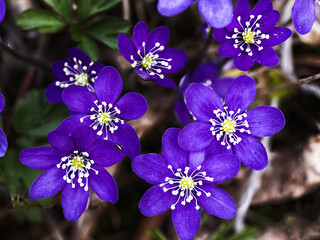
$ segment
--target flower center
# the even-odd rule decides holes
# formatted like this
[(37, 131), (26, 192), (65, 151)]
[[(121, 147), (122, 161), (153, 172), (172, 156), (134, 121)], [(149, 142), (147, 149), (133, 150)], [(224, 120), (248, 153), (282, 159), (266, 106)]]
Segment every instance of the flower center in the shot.
[(248, 55), (251, 56), (253, 55), (252, 48), (251, 50), (251, 45), (255, 45), (260, 52), (263, 48), (261, 45), (263, 39), (269, 39), (269, 34), (265, 34), (261, 32), (260, 27), (259, 21), (262, 17), (262, 15), (254, 16), (255, 15), (250, 15), (250, 19), (246, 22), (245, 21), (245, 26), (242, 25), (241, 20), (241, 16), (237, 16), (237, 20), (242, 29), (234, 28), (232, 36), (226, 36), (226, 39), (230, 39), (235, 41), (233, 45), (235, 49), (240, 48), (240, 50), (247, 52)]
[(196, 168), (191, 174), (189, 172), (190, 168), (186, 166), (183, 172), (180, 168), (175, 172), (170, 164), (168, 167), (171, 171), (174, 177), (166, 177), (165, 182), (160, 184), (160, 187), (162, 187), (164, 192), (171, 191), (172, 195), (178, 196), (177, 201), (171, 207), (172, 210), (174, 210), (176, 205), (178, 204), (181, 199), (181, 205), (186, 205), (186, 203), (189, 203), (195, 200), (196, 205), (195, 209), (200, 210), (200, 206), (198, 205), (197, 196), (201, 196), (203, 192), (207, 197), (211, 197), (211, 193), (204, 190), (201, 187), (203, 184), (209, 182), (208, 184), (212, 184), (210, 183), (214, 181), (212, 177), (208, 177), (204, 171), (200, 172), (201, 165)]
[[(94, 163), (94, 161), (90, 159), (89, 160), (89, 155), (87, 152), (83, 152), (79, 153), (77, 150), (68, 156), (61, 158), (61, 160), (59, 164), (57, 164), (57, 168), (61, 168), (66, 170), (66, 174), (63, 177), (64, 180), (72, 185), (72, 189), (73, 188), (77, 187), (76, 186), (73, 180), (77, 178), (77, 183), (78, 183), (80, 187), (84, 187), (84, 190), (87, 191), (89, 190), (88, 178), (90, 174), (89, 170), (92, 170), (97, 175), (98, 173), (99, 172), (91, 167)], [(83, 182), (83, 178), (85, 179), (85, 183)]]
[(117, 107), (113, 107), (112, 103), (107, 104), (106, 102), (102, 102), (102, 104), (99, 104), (98, 100), (93, 101), (97, 107), (93, 107), (89, 110), (94, 113), (93, 114), (87, 115), (81, 118), (79, 122), (83, 123), (85, 118), (89, 117), (92, 122), (89, 126), (93, 128), (93, 130), (98, 130), (96, 134), (100, 136), (104, 134), (105, 134), (104, 140), (108, 140), (108, 133), (109, 131), (112, 135), (118, 128), (117, 124), (119, 123), (124, 124), (124, 120), (120, 119), (121, 118), (116, 117), (116, 115), (121, 113), (121, 112)]
[(89, 62), (91, 63), (87, 66), (83, 64), (82, 60), (78, 59), (74, 57), (72, 61), (66, 62), (65, 61), (63, 69), (64, 75), (68, 77), (68, 80), (62, 81), (56, 81), (55, 85), (61, 88), (66, 88), (71, 85), (73, 85), (86, 86), (91, 92), (95, 92), (92, 85), (95, 81), (97, 77), (97, 73), (95, 70), (91, 70), (91, 68), (94, 64), (94, 62)]
[(222, 128), (225, 132), (227, 134), (235, 132), (236, 130), (235, 131), (236, 126), (236, 122), (233, 121), (229, 119), (226, 120), (221, 124)]
[(88, 75), (86, 73), (82, 73), (80, 74), (76, 74), (75, 77), (75, 85), (86, 86), (88, 83)]
[(251, 134), (247, 120), (244, 120), (247, 116), (246, 112), (241, 114), (241, 109), (238, 109), (237, 112), (231, 111), (233, 110), (228, 111), (226, 106), (223, 111), (219, 109), (213, 111), (215, 118), (212, 118), (209, 120), (212, 125), (210, 129), (212, 135), (216, 137), (217, 140), (221, 142), (221, 145), (226, 145), (227, 149), (231, 149), (231, 144), (235, 145), (242, 141), (241, 137), (237, 137), (237, 132)]
[(254, 40), (255, 32), (252, 32), (251, 29), (245, 29), (245, 30), (242, 35), (243, 35), (243, 39), (245, 42), (246, 43), (254, 43)]
[(183, 177), (180, 181), (179, 187), (183, 190), (189, 189), (191, 190), (193, 189), (195, 184), (192, 178), (190, 177)]
[(162, 70), (165, 69), (171, 70), (172, 66), (168, 63), (172, 61), (172, 58), (161, 58), (158, 53), (163, 51), (166, 48), (159, 43), (159, 42), (155, 43), (154, 47), (150, 49), (148, 53), (146, 52), (145, 43), (146, 42), (142, 42), (143, 52), (142, 54), (140, 50), (136, 51), (140, 59), (139, 60), (135, 60), (133, 55), (129, 56), (133, 62), (131, 65), (134, 68), (138, 66), (140, 66), (140, 70), (143, 71), (145, 70), (150, 76), (155, 76), (155, 75), (162, 79), (164, 79), (164, 75), (162, 74)]

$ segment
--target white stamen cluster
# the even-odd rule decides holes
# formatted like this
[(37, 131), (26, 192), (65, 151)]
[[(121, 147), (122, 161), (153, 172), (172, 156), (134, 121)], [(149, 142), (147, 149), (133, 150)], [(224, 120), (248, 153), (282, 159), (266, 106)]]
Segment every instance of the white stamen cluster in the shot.
[(261, 32), (260, 27), (261, 27), (259, 23), (258, 22), (262, 17), (262, 15), (254, 16), (255, 15), (250, 15), (250, 20), (246, 22), (244, 27), (241, 23), (241, 16), (238, 16), (237, 19), (242, 29), (234, 28), (234, 32), (231, 37), (226, 35), (226, 39), (230, 39), (235, 41), (234, 45), (233, 45), (235, 49), (239, 48), (243, 51), (245, 50), (249, 56), (252, 56), (253, 54), (251, 47), (251, 44), (257, 46), (258, 50), (259, 51), (263, 50), (263, 46), (261, 46), (261, 40), (264, 39), (269, 39), (269, 34), (265, 34)]
[(315, 3), (319, 5), (320, 7), (320, 0), (315, 0)]
[(134, 69), (136, 66), (140, 66), (140, 70), (142, 71), (145, 69), (147, 73), (151, 76), (152, 76), (156, 75), (162, 79), (165, 77), (162, 73), (162, 69), (171, 69), (172, 66), (168, 63), (173, 60), (171, 59), (173, 58), (160, 58), (158, 53), (156, 52), (161, 52), (166, 48), (159, 43), (159, 42), (155, 43), (155, 45), (147, 54), (146, 51), (145, 46), (145, 42), (142, 42), (143, 51), (144, 51), (142, 54), (140, 50), (136, 51), (140, 58), (139, 60), (135, 60), (133, 55), (129, 56), (133, 62), (131, 65)]
[(197, 196), (204, 194), (208, 197), (210, 197), (212, 193), (204, 191), (201, 187), (203, 185), (203, 181), (213, 182), (213, 178), (207, 176), (205, 171), (200, 172), (201, 166), (200, 164), (190, 175), (189, 172), (190, 168), (186, 166), (183, 172), (180, 168), (174, 173), (172, 166), (168, 164), (168, 167), (171, 171), (175, 177), (166, 177), (164, 183), (160, 184), (160, 187), (162, 187), (164, 192), (171, 191), (171, 194), (178, 197), (177, 201), (170, 207), (173, 211), (181, 198), (181, 205), (185, 205), (195, 199), (196, 207), (195, 207), (198, 211), (201, 207), (198, 205)]
[(65, 74), (69, 79), (65, 81), (56, 81), (55, 85), (61, 88), (66, 88), (71, 85), (87, 86), (88, 90), (89, 90), (93, 92), (94, 90), (92, 85), (95, 81), (97, 77), (97, 72), (93, 70), (90, 70), (90, 67), (93, 66), (94, 62), (90, 62), (89, 66), (85, 66), (82, 61), (74, 57), (72, 60), (73, 60), (73, 65), (70, 65), (67, 61), (64, 65), (63, 71)]
[(115, 116), (121, 112), (117, 107), (113, 107), (111, 103), (107, 104), (107, 103), (103, 101), (100, 105), (98, 100), (95, 100), (94, 102), (96, 106), (97, 107), (93, 107), (89, 110), (94, 113), (93, 114), (87, 115), (79, 120), (81, 121), (79, 122), (83, 123), (84, 119), (88, 117), (93, 121), (90, 126), (94, 130), (98, 130), (97, 135), (101, 136), (104, 130), (106, 135), (104, 139), (108, 141), (108, 130), (112, 135), (118, 128), (118, 126), (114, 123), (119, 123), (124, 124), (124, 120), (121, 119)]
[[(89, 154), (86, 152), (80, 152), (80, 154), (77, 150), (68, 156), (61, 158), (61, 163), (57, 164), (57, 168), (61, 168), (66, 170), (66, 174), (63, 177), (64, 180), (72, 185), (72, 189), (76, 187), (74, 181), (77, 177), (77, 181), (80, 187), (83, 187), (85, 191), (89, 190), (88, 180), (89, 174), (89, 170), (95, 171), (96, 176), (99, 172), (91, 167), (94, 163), (94, 161), (90, 159), (89, 158)], [(83, 178), (85, 178), (85, 183), (83, 182)]]
[(221, 142), (221, 145), (226, 145), (227, 149), (231, 149), (231, 144), (235, 145), (242, 141), (241, 137), (238, 137), (236, 133), (238, 132), (251, 134), (252, 133), (248, 130), (249, 126), (248, 122), (245, 119), (248, 115), (245, 113), (240, 114), (242, 109), (238, 109), (237, 112), (231, 111), (233, 110), (228, 111), (227, 107), (224, 107), (224, 111), (219, 109), (213, 111), (216, 117), (209, 120), (212, 125), (209, 131), (212, 131), (212, 135), (216, 137), (217, 140)]

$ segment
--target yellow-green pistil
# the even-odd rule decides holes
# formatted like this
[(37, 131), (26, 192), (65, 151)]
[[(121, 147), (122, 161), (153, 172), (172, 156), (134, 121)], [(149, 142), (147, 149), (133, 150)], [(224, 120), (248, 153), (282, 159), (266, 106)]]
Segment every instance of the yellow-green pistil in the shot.
[(226, 134), (232, 133), (236, 131), (236, 123), (234, 121), (230, 120), (227, 120), (223, 122), (221, 126), (223, 130), (224, 130)]
[(194, 183), (195, 184), (192, 178), (190, 177), (183, 177), (180, 181), (179, 185), (182, 190), (190, 189), (191, 191), (194, 187)]
[(76, 79), (75, 85), (84, 86), (88, 85), (89, 81), (88, 83), (88, 75), (86, 73), (82, 73), (80, 74), (76, 74), (75, 77), (75, 81)]
[(245, 43), (249, 44), (249, 43), (251, 44), (255, 42), (254, 38), (256, 33), (251, 31), (250, 27), (249, 29), (245, 29), (245, 30), (242, 35), (243, 35), (243, 39), (245, 42)]

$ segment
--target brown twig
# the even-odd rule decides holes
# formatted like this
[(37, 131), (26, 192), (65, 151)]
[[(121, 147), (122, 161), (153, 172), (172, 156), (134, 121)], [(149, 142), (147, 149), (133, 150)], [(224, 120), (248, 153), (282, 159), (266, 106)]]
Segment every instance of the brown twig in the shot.
[(46, 61), (42, 59), (36, 58), (34, 58), (29, 55), (18, 52), (13, 49), (3, 42), (0, 42), (1, 49), (7, 52), (14, 57), (20, 60), (25, 62), (25, 63), (33, 65), (42, 69), (46, 71), (51, 71), (50, 64)]

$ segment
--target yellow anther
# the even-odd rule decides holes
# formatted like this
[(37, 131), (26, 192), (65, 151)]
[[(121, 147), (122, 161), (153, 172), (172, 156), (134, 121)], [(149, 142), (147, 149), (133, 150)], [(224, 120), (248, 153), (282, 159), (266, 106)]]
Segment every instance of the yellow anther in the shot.
[(228, 133), (232, 133), (236, 131), (235, 126), (236, 128), (236, 123), (234, 121), (230, 120), (226, 120), (226, 121), (221, 124), (223, 125), (221, 125), (223, 130), (228, 134)]

